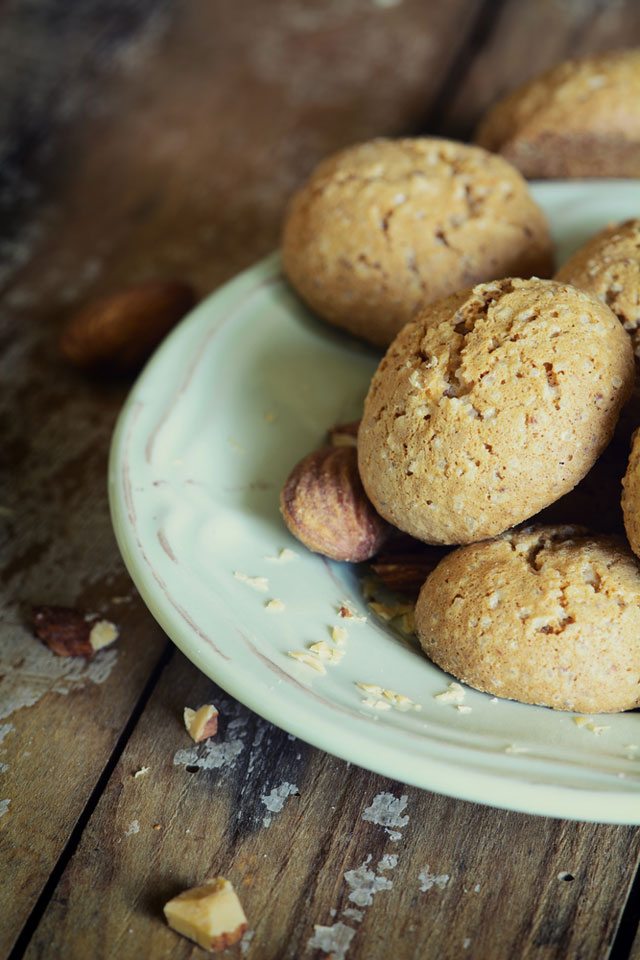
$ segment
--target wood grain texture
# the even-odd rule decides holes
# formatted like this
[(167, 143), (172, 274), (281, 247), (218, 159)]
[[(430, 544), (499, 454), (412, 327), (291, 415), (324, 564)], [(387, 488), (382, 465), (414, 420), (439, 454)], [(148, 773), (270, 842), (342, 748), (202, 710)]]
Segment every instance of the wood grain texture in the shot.
[(524, 3), (520, 0), (502, 0), (492, 6), (490, 29), (471, 39), (471, 55), (458, 60), (457, 69), (432, 121), (434, 128), (446, 135), (464, 138), (470, 137), (482, 113), (499, 98), (541, 72), (570, 57), (584, 56), (603, 51), (633, 46), (640, 43), (640, 6), (633, 0), (620, 0), (614, 3), (604, 0), (543, 0), (537, 3)]
[[(12, 108), (2, 115), (2, 225), (0, 281), (5, 293), (0, 324), (2, 383), (0, 422), (3, 438), (1, 493), (3, 622), (0, 630), (8, 674), (35, 643), (24, 623), (29, 604), (48, 602), (104, 610), (122, 627), (117, 663), (103, 685), (87, 684), (63, 696), (52, 693), (8, 718), (13, 727), (3, 742), (0, 800), (10, 800), (0, 831), (7, 867), (0, 893), (2, 954), (18, 936), (87, 803), (166, 642), (126, 581), (110, 527), (105, 485), (109, 437), (128, 385), (94, 382), (67, 369), (57, 354), (56, 337), (67, 312), (87, 295), (152, 275), (191, 277), (205, 291), (276, 245), (284, 198), (318, 158), (351, 139), (404, 129), (415, 123), (476, 6), (458, 2), (448, 11), (425, 12), (419, 2), (407, 3), (402, 11), (378, 9), (363, 0), (330, 8), (244, 2), (230, 15), (224, 2), (179, 4), (94, 0), (72, 16), (68, 5), (52, 0), (37, 7), (22, 0), (11, 5), (1, 38), (0, 83)], [(39, 657), (37, 693), (55, 686), (46, 652)], [(383, 78), (378, 96), (369, 96), (370, 75)], [(111, 597), (129, 597), (125, 606), (111, 605)], [(9, 697), (5, 681), (0, 688), (0, 701)]]
[[(236, 886), (255, 934), (245, 954), (250, 958), (322, 957), (322, 951), (307, 950), (316, 925), (348, 924), (354, 932), (349, 958), (409, 960), (417, 956), (450, 958), (607, 957), (619, 914), (612, 906), (631, 883), (640, 854), (640, 831), (630, 828), (577, 824), (498, 811), (444, 798), (379, 777), (312, 749), (235, 704), (176, 653), (135, 730), (25, 955), (31, 959), (63, 954), (69, 958), (201, 956), (200, 952), (165, 927), (160, 920), (163, 901), (210, 875), (224, 874)], [(222, 721), (214, 756), (238, 754), (217, 769), (199, 770), (173, 763), (178, 751), (193, 748), (182, 725), (182, 707), (205, 702), (219, 704)], [(399, 840), (391, 840), (384, 827), (362, 817), (380, 792), (406, 798)], [(296, 787), (280, 812), (269, 813), (262, 799), (283, 783)], [(348, 899), (359, 885), (349, 873), (360, 868), (371, 872), (363, 878), (370, 894)], [(379, 869), (383, 856), (397, 856), (397, 866)], [(364, 914), (360, 922), (342, 911), (356, 908)], [(150, 768), (145, 777), (132, 776), (142, 765)], [(190, 752), (207, 755), (203, 746)]]
[[(418, 131), (430, 115), (438, 130), (467, 131), (486, 104), (505, 88), (567, 54), (638, 41), (638, 7), (632, 3), (513, 0), (495, 5), (467, 0), (428, 5), (412, 0), (393, 6), (361, 0), (326, 5), (292, 0), (240, 0), (230, 11), (224, 0), (152, 3), (147, 0), (92, 0), (88, 3), (14, 0), (0, 29), (1, 146), (0, 351), (2, 456), (0, 498), (3, 608), (0, 640), (16, 663), (33, 648), (23, 617), (30, 602), (68, 603), (105, 611), (122, 627), (116, 664), (103, 684), (81, 681), (66, 696), (51, 691), (50, 667), (43, 667), (49, 692), (5, 721), (14, 725), (0, 746), (0, 798), (13, 801), (0, 821), (0, 852), (8, 866), (0, 886), (0, 955), (5, 955), (35, 907), (15, 954), (43, 957), (203, 956), (162, 926), (163, 900), (215, 870), (236, 881), (255, 933), (247, 954), (255, 959), (302, 956), (317, 925), (346, 924), (355, 930), (347, 957), (599, 958), (608, 956), (638, 862), (640, 830), (571, 824), (483, 809), (391, 783), (308, 748), (231, 702), (176, 653), (147, 706), (143, 703), (166, 642), (126, 580), (110, 528), (105, 489), (107, 442), (128, 385), (93, 382), (66, 369), (56, 354), (56, 336), (69, 309), (89, 295), (152, 276), (184, 276), (204, 293), (276, 246), (285, 199), (318, 159), (346, 143), (378, 134)], [(187, 745), (180, 712), (213, 695), (235, 721), (236, 763), (192, 773), (172, 760)], [(361, 815), (377, 793), (406, 794), (409, 821), (397, 843)], [(361, 867), (393, 882), (362, 908), (350, 901), (345, 873)], [(266, 828), (264, 796), (285, 782), (299, 788)], [(639, 912), (630, 907), (623, 954), (627, 954)], [(419, 873), (450, 877), (421, 892)], [(376, 870), (384, 853), (399, 856), (394, 870)], [(343, 909), (363, 909), (363, 918), (341, 917)], [(149, 775), (132, 778), (146, 764)]]

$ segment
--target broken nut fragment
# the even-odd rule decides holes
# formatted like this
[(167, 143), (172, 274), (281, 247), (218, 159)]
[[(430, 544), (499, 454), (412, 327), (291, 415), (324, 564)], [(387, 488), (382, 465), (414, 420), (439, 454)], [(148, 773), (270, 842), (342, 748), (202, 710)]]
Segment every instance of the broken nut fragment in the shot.
[(176, 281), (151, 281), (131, 287), (89, 303), (70, 318), (64, 328), (60, 340), (60, 352), (71, 363), (81, 368), (90, 370), (101, 369), (116, 373), (126, 373), (138, 368), (168, 332), (193, 306), (196, 301), (195, 293), (190, 285)]
[(57, 656), (83, 656), (89, 658), (102, 648), (115, 642), (119, 635), (118, 628), (109, 621), (101, 619), (96, 615), (87, 615), (74, 608), (47, 605), (34, 607), (32, 613), (32, 622), (36, 636)]
[(197, 710), (185, 707), (183, 716), (186, 730), (195, 742), (199, 743), (207, 739), (216, 735), (218, 727), (218, 719), (219, 713), (215, 706), (206, 703)]
[(358, 470), (356, 448), (339, 446), (323, 448), (308, 455), (291, 472), (281, 492), (280, 507), (285, 522), (291, 533), (309, 549), (337, 561), (359, 562), (370, 558), (377, 553), (389, 534), (390, 528), (377, 513), (365, 494)]
[(206, 950), (221, 951), (238, 942), (248, 927), (247, 919), (233, 886), (229, 881), (221, 877), (207, 880), (203, 885), (185, 891), (175, 897), (164, 906), (164, 912), (167, 922), (172, 929), (193, 941)]
[(357, 437), (360, 424), (360, 420), (336, 425), (330, 429), (328, 435), (329, 442), (333, 447), (346, 446), (357, 447)]

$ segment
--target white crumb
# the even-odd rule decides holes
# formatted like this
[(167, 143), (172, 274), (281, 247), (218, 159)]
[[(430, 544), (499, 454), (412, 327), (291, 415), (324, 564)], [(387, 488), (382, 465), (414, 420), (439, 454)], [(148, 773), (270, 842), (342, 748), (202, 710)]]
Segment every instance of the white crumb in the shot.
[(277, 598), (273, 598), (265, 602), (265, 608), (267, 612), (272, 613), (277, 613), (285, 611), (285, 604), (281, 600)]
[(287, 655), (291, 658), (313, 669), (320, 674), (326, 674), (326, 669), (323, 663), (318, 656), (306, 651), (288, 651)]
[(435, 700), (442, 703), (457, 705), (462, 704), (466, 695), (466, 690), (458, 683), (454, 681), (448, 684), (447, 690), (433, 696)]
[(234, 578), (241, 582), (245, 583), (253, 589), (259, 592), (267, 592), (269, 584), (267, 577), (257, 576), (250, 576), (240, 571), (234, 571)]

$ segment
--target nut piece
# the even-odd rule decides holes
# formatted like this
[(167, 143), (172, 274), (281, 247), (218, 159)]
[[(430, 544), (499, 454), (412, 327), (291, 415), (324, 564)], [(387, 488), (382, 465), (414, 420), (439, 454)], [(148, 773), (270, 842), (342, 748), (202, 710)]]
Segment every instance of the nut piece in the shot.
[(342, 446), (357, 446), (357, 437), (360, 424), (360, 420), (356, 420), (345, 424), (338, 424), (331, 428), (328, 433), (328, 438), (330, 445), (335, 447)]
[(404, 596), (416, 599), (427, 577), (435, 568), (447, 551), (441, 548), (426, 546), (416, 543), (414, 547), (402, 552), (389, 551), (377, 556), (371, 566), (373, 571), (387, 588)]
[(114, 642), (119, 637), (119, 631), (114, 624), (95, 615), (87, 616), (77, 609), (59, 606), (38, 606), (33, 608), (32, 619), (35, 634), (52, 652), (59, 656), (83, 656), (89, 658), (98, 650)]
[(206, 880), (202, 886), (186, 890), (168, 902), (164, 907), (165, 918), (172, 929), (195, 942), (204, 949), (219, 952), (238, 942), (248, 927), (246, 916), (231, 883), (222, 877)]
[(285, 522), (291, 533), (311, 550), (335, 560), (354, 562), (365, 561), (376, 554), (388, 536), (389, 527), (376, 512), (365, 494), (358, 471), (356, 448), (345, 446), (321, 449), (307, 456), (297, 465), (289, 476), (281, 492), (280, 507)]
[(176, 281), (151, 281), (121, 291), (88, 304), (70, 318), (63, 330), (60, 342), (61, 353), (71, 363), (81, 368), (92, 370), (100, 369), (115, 373), (127, 373), (139, 367), (157, 345), (182, 316), (190, 310), (196, 301), (195, 293), (189, 285)]
[(187, 707), (184, 708), (184, 723), (187, 731), (195, 743), (199, 743), (207, 739), (216, 735), (218, 727), (218, 719), (219, 713), (215, 706), (208, 704), (204, 704), (197, 711)]

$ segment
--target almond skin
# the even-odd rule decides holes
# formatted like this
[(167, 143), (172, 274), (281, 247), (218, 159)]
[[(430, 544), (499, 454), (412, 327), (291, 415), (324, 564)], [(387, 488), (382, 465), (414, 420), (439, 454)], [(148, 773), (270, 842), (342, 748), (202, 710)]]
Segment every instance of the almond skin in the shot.
[(377, 513), (366, 496), (358, 473), (356, 448), (349, 446), (322, 448), (308, 455), (291, 472), (281, 492), (280, 507), (285, 522), (291, 533), (310, 550), (339, 561), (359, 562), (369, 559), (377, 553), (389, 534), (390, 528)]
[(75, 608), (47, 605), (32, 608), (32, 624), (35, 635), (56, 655), (73, 657), (80, 656), (90, 658), (99, 650), (114, 643), (119, 634), (118, 628), (109, 621), (103, 619), (97, 614), (86, 614)]
[(175, 324), (192, 308), (196, 301), (194, 290), (187, 284), (177, 281), (149, 281), (93, 301), (82, 308), (69, 319), (63, 330), (59, 344), (62, 355), (73, 365), (88, 370), (125, 374), (136, 370)]
[(418, 552), (403, 554), (386, 553), (378, 555), (370, 567), (387, 588), (403, 596), (416, 600), (427, 577), (435, 568), (447, 551), (435, 547)]

